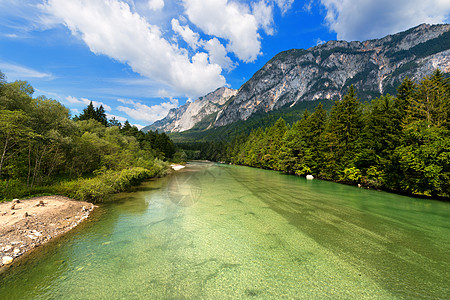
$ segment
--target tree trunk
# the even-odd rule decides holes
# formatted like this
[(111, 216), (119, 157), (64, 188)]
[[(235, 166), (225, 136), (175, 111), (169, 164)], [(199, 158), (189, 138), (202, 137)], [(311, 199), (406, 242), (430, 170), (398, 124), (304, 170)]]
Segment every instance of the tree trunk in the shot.
[(1, 175), (1, 174), (5, 158), (7, 149), (8, 141), (8, 137), (6, 137), (5, 143), (2, 155), (0, 161), (0, 177)]

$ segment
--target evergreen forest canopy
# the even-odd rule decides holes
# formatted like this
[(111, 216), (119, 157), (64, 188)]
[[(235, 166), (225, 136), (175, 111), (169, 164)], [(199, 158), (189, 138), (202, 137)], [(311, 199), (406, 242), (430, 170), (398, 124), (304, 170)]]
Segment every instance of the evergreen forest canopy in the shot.
[(33, 98), (34, 89), (25, 81), (6, 82), (4, 75), (0, 73), (0, 199), (8, 199), (42, 193), (60, 193), (79, 199), (96, 201), (113, 192), (123, 190), (134, 181), (161, 175), (168, 170), (164, 160), (173, 158), (176, 149), (167, 134), (150, 131), (145, 134), (127, 122), (123, 125), (115, 119), (108, 121), (103, 106), (95, 109), (91, 102), (78, 117), (71, 119), (69, 110), (57, 101), (41, 96)]
[[(398, 88), (396, 97), (389, 95), (382, 96), (368, 103), (361, 103), (352, 85), (343, 99), (334, 103), (329, 114), (320, 103), (312, 114), (306, 110), (300, 120), (290, 126), (281, 118), (271, 127), (254, 130), (248, 135), (236, 136), (232, 142), (211, 142), (202, 144), (202, 149), (196, 153), (198, 158), (208, 159), (261, 168), (278, 170), (291, 174), (304, 175), (311, 174), (319, 178), (412, 194), (436, 197), (450, 198), (450, 81), (438, 70), (417, 84), (406, 77)], [(195, 154), (194, 148), (187, 147), (187, 154)]]

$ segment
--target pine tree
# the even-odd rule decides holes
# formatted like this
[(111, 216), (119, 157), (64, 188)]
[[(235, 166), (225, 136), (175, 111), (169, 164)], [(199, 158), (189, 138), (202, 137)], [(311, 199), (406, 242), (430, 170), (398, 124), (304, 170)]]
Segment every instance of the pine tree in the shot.
[(102, 105), (95, 110), (95, 117), (94, 119), (101, 123), (105, 126), (107, 126), (108, 122), (106, 114), (104, 109)]
[(336, 101), (332, 108), (326, 132), (326, 138), (328, 145), (328, 152), (325, 158), (327, 160), (328, 168), (327, 174), (330, 174), (334, 179), (338, 176), (337, 172), (346, 168), (352, 166), (358, 146), (356, 142), (360, 136), (362, 127), (361, 104), (356, 96), (356, 93), (352, 84), (350, 87), (348, 92), (341, 101)]
[(89, 104), (83, 111), (80, 115), (74, 118), (76, 120), (83, 120), (96, 119), (96, 111), (92, 102), (92, 100)]

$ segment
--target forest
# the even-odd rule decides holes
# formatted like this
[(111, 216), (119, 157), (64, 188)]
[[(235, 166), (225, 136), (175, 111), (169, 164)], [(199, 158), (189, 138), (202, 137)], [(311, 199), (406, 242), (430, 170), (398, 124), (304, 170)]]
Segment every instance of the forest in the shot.
[(311, 174), (317, 178), (410, 194), (450, 199), (450, 81), (438, 70), (431, 75), (416, 83), (406, 77), (398, 88), (396, 96), (385, 95), (371, 101), (362, 103), (352, 85), (342, 100), (335, 101), (328, 113), (320, 103), (311, 114), (306, 110), (298, 121), (289, 126), (282, 117), (272, 126), (265, 128), (261, 127), (246, 135), (235, 136), (232, 142), (216, 142), (202, 143), (200, 151), (186, 146), (186, 152), (199, 158), (255, 167), (282, 171), (289, 174), (304, 175)]
[(34, 88), (24, 81), (7, 82), (4, 75), (0, 73), (0, 200), (10, 199), (39, 194), (61, 194), (82, 200), (101, 201), (109, 194), (120, 191), (147, 178), (164, 175), (168, 168), (167, 159), (172, 159), (175, 153), (174, 144), (166, 134), (150, 131), (144, 134), (127, 121), (123, 125), (115, 119), (109, 121), (102, 106), (95, 108), (91, 102), (79, 116), (71, 117), (69, 110), (56, 100), (49, 99), (43, 96), (33, 97)]

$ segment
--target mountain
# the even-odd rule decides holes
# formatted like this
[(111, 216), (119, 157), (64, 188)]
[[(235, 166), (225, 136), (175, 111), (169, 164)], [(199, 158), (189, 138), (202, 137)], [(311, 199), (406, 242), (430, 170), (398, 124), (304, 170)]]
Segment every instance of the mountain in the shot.
[(450, 73), (450, 25), (428, 25), (424, 24), (401, 33), (363, 42), (332, 41), (306, 50), (300, 49), (294, 49), (279, 53), (272, 59), (247, 82), (240, 88), (233, 101), (218, 113), (214, 126), (223, 126), (241, 120), (245, 120), (257, 112), (266, 112), (286, 106), (293, 106), (298, 102), (325, 99), (341, 99), (351, 84), (355, 86), (359, 96), (364, 100), (370, 100), (384, 93), (390, 93), (395, 94), (395, 89), (403, 80), (407, 76), (414, 80), (418, 80), (431, 73), (437, 68), (446, 73)]
[(279, 53), (274, 57), (237, 91), (225, 88), (219, 89), (197, 100), (170, 111), (167, 117), (143, 129), (161, 130), (168, 132), (183, 132), (187, 130), (198, 132), (207, 129), (216, 128), (247, 120), (252, 116), (260, 116), (272, 111), (296, 106), (305, 101), (341, 99), (347, 91), (349, 86), (353, 84), (361, 100), (371, 100), (385, 93), (396, 94), (396, 88), (406, 76), (417, 81), (438, 68), (445, 73), (450, 73), (450, 24), (432, 25), (422, 24), (409, 30), (382, 38), (361, 42), (332, 41), (307, 49), (293, 49)]
[(151, 130), (155, 131), (155, 130), (167, 132), (180, 132), (188, 130), (192, 128), (200, 122), (205, 117), (218, 112), (230, 98), (236, 95), (237, 91), (226, 87), (221, 87), (203, 97), (199, 98), (193, 102), (188, 102), (182, 106), (170, 110), (168, 114), (164, 119), (157, 121), (151, 125), (145, 127), (141, 130), (145, 132)]

